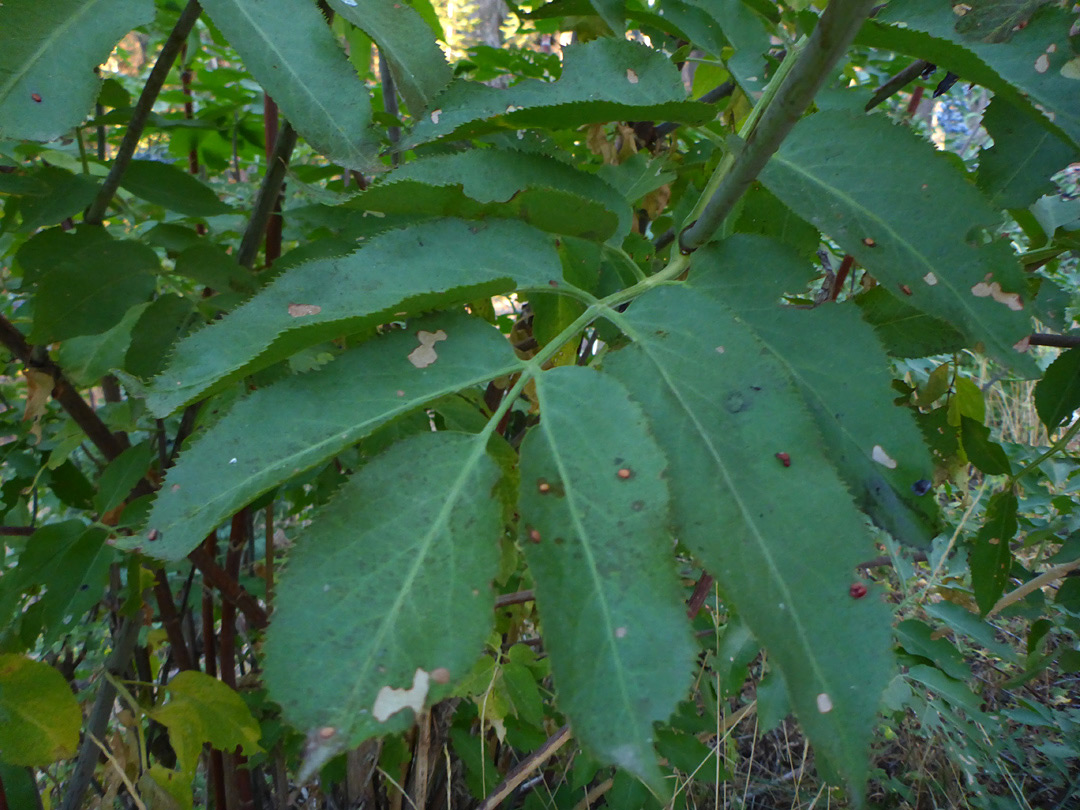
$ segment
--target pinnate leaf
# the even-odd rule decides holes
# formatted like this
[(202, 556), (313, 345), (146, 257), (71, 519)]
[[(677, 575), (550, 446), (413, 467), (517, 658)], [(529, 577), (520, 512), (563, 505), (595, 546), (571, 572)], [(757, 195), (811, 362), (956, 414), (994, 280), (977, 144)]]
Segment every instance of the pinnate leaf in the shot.
[(506, 89), (498, 89), (481, 84), (460, 80), (453, 83), (433, 103), (434, 109), (418, 123), (405, 145), (410, 147), (450, 135), (461, 137), (504, 128), (551, 127), (564, 128), (615, 120), (667, 120), (700, 124), (713, 118), (714, 112), (710, 105), (688, 101), (678, 71), (663, 55), (638, 43), (606, 37), (568, 48), (565, 54), (562, 76), (552, 84), (533, 78)]
[[(503, 525), (503, 504), (491, 495), (501, 476), (499, 467), (486, 452), (484, 436), (442, 432), (416, 435), (397, 444), (356, 473), (298, 541), (278, 590), (275, 613), (266, 638), (265, 682), (291, 724), (309, 732), (305, 771), (310, 772), (332, 755), (367, 738), (407, 728), (417, 714), (448, 694), (453, 683), (467, 674), (480, 653), (493, 621), (494, 596), (490, 583), (498, 568), (498, 541)], [(297, 662), (318, 663), (318, 677), (313, 680), (311, 670)]]
[[(182, 453), (156, 499), (147, 525), (156, 539), (150, 543), (145, 535), (130, 540), (155, 557), (172, 560), (184, 558), (219, 523), (266, 491), (337, 454), (387, 422), (441, 396), (507, 373), (521, 366), (506, 339), (486, 322), (460, 314), (446, 314), (413, 322), (407, 330), (391, 332), (347, 352), (321, 370), (289, 378), (249, 395)], [(447, 336), (435, 345), (436, 361), (417, 369), (408, 358), (419, 346), (418, 333)], [(333, 392), (327, 397), (312, 397), (311, 391)]]
[(903, 127), (893, 125), (881, 116), (857, 116), (837, 110), (813, 115), (799, 122), (760, 176), (765, 185), (788, 206), (832, 238), (890, 292), (919, 309), (955, 325), (973, 346), (979, 346), (1001, 363), (1028, 376), (1038, 375), (1034, 362), (1025, 354), (1030, 325), (1023, 272), (1008, 246), (999, 240), (980, 245), (982, 230), (997, 225), (998, 215), (943, 155)]
[(372, 116), (370, 97), (366, 88), (354, 71), (315, 4), (304, 0), (208, 0), (201, 4), (244, 61), (244, 65), (279, 106), (292, 125), (318, 150), (332, 160), (352, 169), (364, 170), (373, 162), (378, 142), (369, 128)]
[(74, 695), (61, 674), (49, 665), (20, 655), (4, 654), (0, 656), (0, 757), (6, 764), (30, 767), (45, 767), (59, 760), (73, 756), (78, 745), (82, 714)]
[(889, 611), (876, 595), (856, 600), (848, 594), (856, 565), (874, 550), (862, 519), (821, 449), (820, 436), (782, 366), (723, 305), (704, 296), (691, 284), (650, 290), (615, 321), (635, 342), (607, 358), (604, 368), (622, 381), (651, 418), (655, 435), (668, 456), (675, 534), (716, 578), (786, 680), (793, 708), (818, 755), (846, 780), (854, 795), (860, 795), (867, 776), (867, 756), (881, 694), (891, 677)]
[(694, 651), (674, 571), (667, 525), (668, 492), (664, 477), (667, 462), (653, 438), (641, 410), (614, 379), (590, 369), (565, 366), (546, 371), (535, 380), (542, 421), (522, 445), (520, 507), (527, 561), (535, 579), (538, 606), (555, 679), (558, 706), (567, 714), (577, 740), (596, 757), (635, 774), (660, 794), (664, 789), (653, 744), (653, 722), (666, 720), (689, 689)]
[(154, 3), (150, 0), (6, 0), (0, 7), (0, 139), (22, 139), (49, 141), (61, 136), (84, 119), (100, 90), (101, 82), (94, 69), (105, 61), (117, 41), (133, 28), (149, 23), (154, 18)]
[(270, 365), (302, 348), (431, 309), (527, 287), (548, 289), (563, 276), (552, 238), (524, 224), (508, 220), (474, 223), (448, 219), (428, 222), (409, 229), (383, 233), (349, 256), (312, 261), (289, 270), (227, 317), (181, 340), (165, 371), (152, 382), (148, 403), (152, 412), (162, 416), (253, 371)]
[(212, 189), (187, 172), (171, 164), (152, 160), (132, 160), (122, 178), (122, 186), (129, 191), (142, 199), (185, 215), (200, 217), (208, 217), (228, 212), (230, 207), (220, 200)]

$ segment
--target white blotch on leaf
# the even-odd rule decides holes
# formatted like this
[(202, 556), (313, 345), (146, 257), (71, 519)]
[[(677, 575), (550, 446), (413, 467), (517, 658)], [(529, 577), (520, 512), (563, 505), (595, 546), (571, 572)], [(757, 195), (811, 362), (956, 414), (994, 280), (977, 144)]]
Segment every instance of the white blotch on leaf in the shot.
[(928, 272), (927, 274), (923, 276), (923, 279), (926, 284), (930, 286), (935, 286), (938, 282), (936, 275), (932, 272)]
[(1060, 69), (1060, 74), (1065, 78), (1075, 80), (1080, 80), (1080, 57), (1074, 57), (1074, 58), (1064, 63)]
[(724, 354), (725, 350), (724, 346), (717, 346), (715, 351), (719, 354)]
[(1036, 72), (1041, 74), (1046, 72), (1049, 68), (1049, 57), (1044, 53), (1039, 56), (1036, 60), (1034, 66)]
[(984, 281), (978, 283), (971, 288), (972, 294), (977, 297), (991, 297), (996, 301), (1005, 305), (1010, 309), (1014, 311), (1021, 311), (1023, 307), (1019, 293), (1010, 293), (1003, 290), (997, 281)]
[(436, 109), (431, 112), (430, 117), (433, 124), (438, 124), (442, 112), (441, 109)]
[(230, 459), (229, 464), (236, 464), (237, 462), (237, 458), (233, 457), (235, 458)]
[(627, 78), (630, 84), (637, 84), (639, 80), (638, 74), (632, 69), (627, 69)]
[(818, 711), (823, 714), (828, 713), (834, 708), (830, 696), (826, 693), (820, 693), (816, 699)]
[(290, 303), (288, 306), (288, 312), (291, 317), (300, 317), (318, 314), (321, 312), (321, 306), (315, 305)]
[(416, 368), (424, 368), (434, 363), (437, 359), (437, 354), (434, 348), (435, 343), (446, 340), (448, 336), (442, 329), (433, 333), (421, 329), (417, 334), (419, 345), (408, 355), (408, 359)]
[(357, 0), (341, 0), (342, 3), (349, 6), (356, 7), (357, 5)]
[(894, 469), (898, 466), (896, 461), (888, 455), (881, 445), (874, 445), (872, 452), (872, 459), (876, 462), (890, 469)]
[(1020, 353), (1024, 353), (1027, 352), (1030, 346), (1030, 336), (1026, 336), (1013, 345), (1013, 349)]
[(414, 674), (412, 688), (397, 689), (385, 685), (378, 693), (372, 709), (372, 716), (379, 722), (384, 722), (392, 716), (405, 708), (411, 708), (417, 715), (422, 711), (428, 694), (430, 683), (430, 674), (418, 667)]
[(616, 628), (614, 634), (616, 638), (620, 639), (626, 637), (628, 630), (624, 625), (620, 627)]

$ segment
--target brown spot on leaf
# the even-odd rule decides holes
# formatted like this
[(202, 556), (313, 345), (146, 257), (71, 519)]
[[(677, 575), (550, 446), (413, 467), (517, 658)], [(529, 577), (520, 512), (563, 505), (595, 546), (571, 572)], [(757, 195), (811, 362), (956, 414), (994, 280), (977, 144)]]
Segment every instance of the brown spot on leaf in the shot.
[(321, 313), (321, 306), (315, 305), (291, 303), (288, 306), (288, 312), (291, 317), (302, 317)]
[(871, 248), (876, 247), (876, 242), (873, 238), (867, 237), (862, 240), (862, 242), (864, 245)]
[(438, 684), (445, 684), (449, 682), (450, 678), (450, 673), (448, 669), (444, 667), (441, 667), (431, 670), (431, 679)]
[(633, 84), (637, 84), (639, 80), (638, 74), (632, 69), (627, 69), (627, 79), (629, 83)]
[(541, 494), (545, 494), (551, 491), (551, 485), (545, 480), (542, 479), (538, 481), (538, 490)]
[(904, 284), (899, 284), (899, 288), (905, 295), (910, 296), (912, 295), (912, 290), (908, 285)]
[(318, 730), (318, 737), (324, 740), (327, 740), (333, 737), (337, 732), (336, 728), (327, 726), (328, 727), (323, 727)]
[(528, 534), (530, 540), (534, 543), (540, 543), (542, 538), (541, 534), (538, 530), (534, 528), (530, 528)]
[(626, 480), (631, 478), (633, 474), (629, 468), (620, 468), (616, 473), (618, 477), (623, 480)]
[(424, 368), (433, 364), (437, 359), (437, 353), (433, 347), (437, 342), (447, 340), (447, 334), (442, 330), (438, 330), (434, 333), (423, 330), (416, 332), (420, 344), (408, 356), (408, 361), (418, 368)]
[(33, 101), (37, 103), (41, 103), (42, 101), (42, 96), (36, 92), (31, 94), (31, 97)]

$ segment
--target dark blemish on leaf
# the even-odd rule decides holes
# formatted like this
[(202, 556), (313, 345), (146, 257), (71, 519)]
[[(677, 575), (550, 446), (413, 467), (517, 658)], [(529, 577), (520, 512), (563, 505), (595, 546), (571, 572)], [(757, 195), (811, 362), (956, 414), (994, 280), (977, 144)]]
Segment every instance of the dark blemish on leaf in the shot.
[(161, 533), (156, 529), (152, 529), (147, 532), (147, 537), (150, 542), (153, 542), (159, 539)]
[(904, 284), (899, 284), (899, 288), (905, 295), (910, 296), (912, 295), (912, 290), (908, 285)]
[(791, 466), (791, 459), (789, 454), (785, 452), (777, 452), (775, 456), (783, 465), (786, 468)]
[(758, 392), (762, 390), (762, 386), (751, 385), (750, 387), (752, 391)]
[(617, 477), (623, 480), (626, 480), (631, 478), (633, 474), (629, 468), (620, 468), (617, 472)]
[(621, 466), (625, 460), (621, 457), (617, 457), (613, 460), (613, 464), (617, 466)]
[(849, 589), (849, 595), (854, 599), (861, 599), (867, 595), (868, 590), (865, 584), (861, 583), (853, 583)]
[(564, 538), (560, 537), (556, 537), (553, 542), (557, 545), (561, 545), (565, 542)]
[(636, 512), (640, 512), (644, 507), (644, 501), (640, 500), (635, 500), (631, 505), (632, 511)]
[(559, 286), (559, 284), (557, 280), (552, 279), (548, 281), (549, 286), (553, 287), (554, 288)]
[(84, 591), (88, 590), (89, 586), (90, 585), (83, 583), (85, 584), (80, 585), (79, 591)]
[(921, 479), (912, 484), (911, 488), (914, 493), (919, 496), (923, 496), (929, 492), (932, 486), (931, 482), (925, 479)]
[(534, 528), (530, 528), (528, 534), (530, 540), (534, 543), (540, 543), (542, 538), (540, 532)]
[(749, 406), (742, 394), (738, 392), (734, 392), (725, 397), (724, 406), (727, 411), (734, 414), (746, 410)]
[(42, 101), (42, 96), (36, 92), (31, 94), (31, 97), (33, 101), (37, 103), (41, 103)]

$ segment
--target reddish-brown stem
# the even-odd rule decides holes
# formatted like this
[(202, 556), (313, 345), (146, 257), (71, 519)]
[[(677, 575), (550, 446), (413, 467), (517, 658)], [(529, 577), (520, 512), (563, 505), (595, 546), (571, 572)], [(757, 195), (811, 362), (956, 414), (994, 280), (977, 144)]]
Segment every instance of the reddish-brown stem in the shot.
[(0, 775), (0, 810), (8, 810), (8, 804), (3, 784), (2, 775)]
[[(221, 623), (219, 653), (222, 682), (235, 690), (237, 686), (236, 671), (236, 605), (223, 601), (221, 609)], [(249, 512), (246, 507), (232, 517), (230, 539), (226, 553), (225, 574), (233, 583), (238, 581), (243, 551), (248, 539)], [(247, 759), (238, 751), (227, 760), (232, 767), (232, 773), (226, 777), (236, 785), (237, 800), (236, 807), (240, 810), (246, 810), (252, 806), (252, 794), (249, 769), (241, 767)]]
[(534, 600), (534, 592), (531, 590), (525, 590), (497, 596), (495, 605), (496, 609), (509, 605), (525, 603)]
[(265, 601), (268, 611), (272, 610), (272, 603), (274, 580), (274, 531), (273, 502), (266, 506), (265, 515), (265, 589)]
[(39, 357), (26, 341), (22, 333), (4, 316), (0, 315), (0, 342), (19, 360), (27, 367), (46, 373), (53, 379), (52, 395), (106, 458), (111, 461), (128, 447), (127, 437), (122, 434), (114, 434), (63, 375), (62, 370), (43, 352)]
[[(204, 587), (202, 599), (202, 626), (204, 663), (206, 675), (217, 677), (217, 659), (216, 634), (214, 616), (214, 597), (212, 588)], [(222, 752), (216, 749), (210, 749), (208, 758), (209, 772), (208, 780), (214, 794), (214, 807), (226, 808), (226, 797), (224, 777), (224, 764)], [(211, 533), (205, 540), (202, 547), (209, 559), (216, 560), (217, 552), (217, 538), (215, 533)]]
[(163, 568), (157, 568), (154, 573), (155, 577), (154, 591), (161, 619), (172, 648), (172, 656), (178, 668), (183, 671), (196, 669), (193, 657), (183, 636), (180, 618), (167, 580), (167, 576)]
[(690, 619), (694, 619), (703, 605), (709, 594), (714, 580), (709, 574), (703, 572), (696, 584), (694, 589), (687, 603), (687, 614)]
[(832, 301), (836, 300), (847, 278), (854, 263), (853, 255), (846, 253), (835, 276), (828, 300)]
[[(267, 224), (265, 239), (264, 254), (266, 268), (270, 267), (281, 254), (282, 230), (282, 199), (284, 192), (284, 182), (282, 182), (272, 213)], [(264, 124), (266, 159), (268, 166), (271, 162), (276, 148), (276, 142), (279, 125), (278, 106), (270, 96), (264, 93)]]
[(923, 86), (919, 85), (914, 88), (906, 110), (906, 115), (910, 117), (915, 115), (921, 102), (924, 90)]
[(268, 621), (266, 612), (254, 597), (234, 580), (229, 577), (224, 569), (208, 554), (203, 546), (199, 546), (188, 555), (188, 559), (199, 569), (207, 583), (217, 589), (223, 597), (223, 603), (231, 603), (241, 610), (251, 626), (255, 629), (264, 629), (267, 625)]
[(36, 528), (31, 526), (0, 526), (0, 536), (31, 536), (36, 530)]

